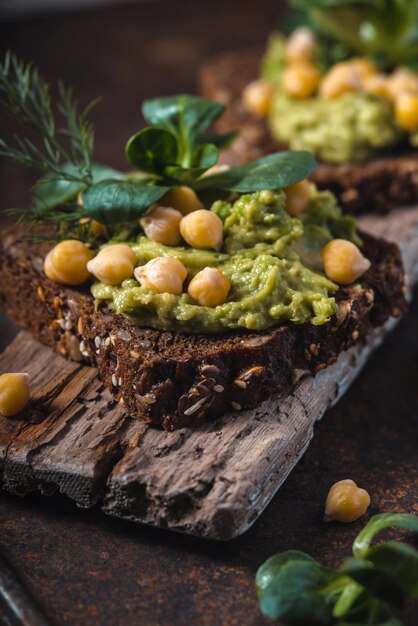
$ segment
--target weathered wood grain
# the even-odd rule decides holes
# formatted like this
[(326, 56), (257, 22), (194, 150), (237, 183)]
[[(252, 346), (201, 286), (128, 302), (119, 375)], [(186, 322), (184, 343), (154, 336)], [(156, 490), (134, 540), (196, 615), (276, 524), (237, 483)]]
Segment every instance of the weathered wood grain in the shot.
[[(28, 371), (32, 379), (34, 401), (21, 420), (0, 419), (0, 475), (3, 489), (22, 495), (36, 489), (48, 495), (57, 489), (71, 498), (80, 506), (100, 505), (107, 514), (209, 538), (225, 540), (241, 534), (256, 520), (306, 449), (313, 435), (315, 423), (343, 394), (362, 368), (372, 350), (378, 346), (395, 322), (391, 320), (385, 328), (377, 329), (367, 342), (343, 353), (335, 364), (312, 377), (307, 377), (286, 394), (270, 398), (256, 410), (230, 414), (192, 430), (186, 429), (170, 433), (149, 427), (129, 417), (112, 399), (96, 376), (95, 370), (64, 359), (22, 332), (0, 357), (0, 371)], [(402, 249), (410, 288), (418, 279), (418, 208), (398, 210), (385, 217), (365, 217), (360, 220), (362, 228), (398, 242)]]

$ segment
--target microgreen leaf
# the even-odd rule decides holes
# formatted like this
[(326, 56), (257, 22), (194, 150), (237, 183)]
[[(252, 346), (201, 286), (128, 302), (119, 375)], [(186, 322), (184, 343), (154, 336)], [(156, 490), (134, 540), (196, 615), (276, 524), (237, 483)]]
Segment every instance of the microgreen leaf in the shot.
[(163, 175), (164, 169), (167, 165), (175, 164), (177, 159), (177, 141), (175, 135), (166, 129), (149, 127), (142, 130), (135, 134), (128, 140), (125, 151), (128, 162), (133, 166), (144, 171)]
[(188, 95), (177, 95), (179, 96), (157, 98), (145, 101), (142, 107), (142, 113), (149, 124), (163, 128), (169, 131), (178, 137), (180, 144), (189, 144), (194, 145), (197, 138), (201, 136), (222, 113), (225, 107), (218, 103), (200, 97)]
[(236, 139), (238, 135), (238, 131), (234, 131), (222, 134), (214, 133), (206, 133), (205, 138), (206, 142), (212, 144), (221, 149), (227, 147)]
[[(53, 174), (49, 174), (39, 179), (34, 188), (33, 195), (35, 203), (38, 206), (50, 209), (61, 206), (75, 199), (80, 192), (84, 191), (87, 187), (87, 183), (77, 182)], [(92, 177), (93, 183), (97, 183), (102, 180), (111, 178), (116, 179), (122, 178), (123, 174), (112, 168), (98, 164), (92, 164)], [(62, 169), (65, 174), (72, 175), (76, 173), (76, 166), (71, 163), (63, 165)]]
[(353, 553), (356, 558), (367, 557), (367, 554), (370, 544), (377, 533), (386, 528), (391, 527), (396, 527), (403, 528), (418, 532), (418, 516), (410, 514), (386, 513), (382, 513), (372, 517), (356, 538), (353, 544)]
[(211, 175), (205, 176), (196, 183), (195, 188), (200, 191), (211, 189), (225, 190), (245, 193), (259, 190), (283, 188), (296, 183), (307, 178), (315, 168), (316, 163), (314, 157), (307, 151), (288, 151), (271, 154), (258, 160)]
[(295, 550), (291, 550), (275, 555), (262, 564), (257, 571), (255, 581), (257, 594), (260, 599), (265, 591), (274, 578), (286, 563), (290, 561), (306, 561), (315, 562), (313, 558), (305, 553)]
[(333, 620), (331, 599), (326, 593), (322, 593), (323, 588), (339, 575), (323, 567), (316, 562), (296, 560), (298, 561), (290, 561), (282, 566), (266, 589), (260, 600), (260, 608), (263, 614), (273, 619), (281, 621), (292, 626), (330, 625)]
[(389, 526), (396, 526), (418, 531), (417, 517), (413, 515), (387, 513), (373, 517), (358, 536), (358, 548), (356, 556), (346, 560), (338, 571), (329, 570), (303, 553), (296, 551), (288, 551), (268, 559), (259, 569), (256, 576), (256, 587), (261, 610), (264, 614), (289, 626), (307, 626), (335, 624), (342, 626), (402, 626), (391, 610), (402, 608), (406, 599), (418, 595), (418, 552), (409, 546), (395, 542), (388, 542), (370, 548), (370, 543), (377, 532)]
[(384, 569), (380, 569), (367, 562), (352, 558), (348, 558), (344, 563), (341, 570), (347, 574), (355, 581), (365, 588), (368, 592), (381, 600), (389, 603), (397, 608), (402, 608), (404, 601), (404, 595), (402, 589), (393, 575)]
[(146, 212), (152, 203), (160, 199), (169, 189), (170, 187), (145, 184), (131, 180), (104, 180), (90, 187), (83, 195), (83, 207), (88, 216), (106, 224), (126, 222), (136, 220)]
[(174, 181), (175, 183), (186, 184), (193, 186), (194, 182), (209, 168), (216, 164), (218, 160), (219, 154), (217, 147), (212, 144), (204, 144), (196, 148), (193, 159), (194, 167), (184, 167), (176, 165), (170, 165), (166, 167), (164, 171), (166, 178)]
[(403, 543), (391, 541), (370, 548), (367, 554), (367, 559), (377, 567), (389, 571), (393, 577), (395, 577), (399, 585), (408, 596), (413, 597), (418, 597), (418, 552), (409, 546)]

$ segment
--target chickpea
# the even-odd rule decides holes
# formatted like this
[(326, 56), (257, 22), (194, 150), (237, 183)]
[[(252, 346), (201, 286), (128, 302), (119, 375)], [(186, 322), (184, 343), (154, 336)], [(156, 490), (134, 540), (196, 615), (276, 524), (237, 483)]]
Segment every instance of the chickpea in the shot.
[(308, 180), (304, 180), (289, 186), (284, 189), (286, 197), (286, 210), (291, 216), (296, 217), (302, 213), (306, 208), (308, 204), (311, 193), (312, 185)]
[[(91, 234), (97, 237), (101, 237), (103, 238), (107, 236), (107, 231), (105, 226), (101, 223), (96, 220), (86, 217), (82, 217), (84, 218), (80, 218), (78, 223), (81, 225), (89, 225), (90, 230)], [(82, 200), (81, 203), (82, 205)]]
[(181, 240), (180, 227), (180, 222), (182, 218), (182, 214), (174, 208), (158, 206), (141, 219), (139, 221), (140, 224), (148, 238), (169, 246), (178, 246)]
[(180, 225), (180, 232), (185, 241), (191, 246), (197, 248), (213, 248), (218, 251), (222, 246), (223, 238), (223, 225), (222, 221), (216, 214), (204, 209), (200, 209), (182, 218)]
[(332, 521), (347, 522), (351, 522), (355, 521), (363, 515), (367, 510), (370, 504), (370, 497), (366, 490), (359, 488), (354, 481), (350, 479), (346, 479), (335, 483), (330, 489), (326, 501), (324, 519), (327, 522)]
[(131, 277), (133, 273), (137, 258), (132, 248), (124, 244), (114, 244), (102, 248), (98, 253), (87, 265), (88, 269), (97, 279), (106, 284), (113, 285), (119, 285), (126, 279)]
[(89, 277), (89, 271), (87, 267), (88, 261), (92, 258), (93, 254), (89, 248), (83, 243), (77, 240), (64, 240), (56, 245), (47, 255), (44, 262), (44, 271), (48, 278), (56, 282), (73, 286), (80, 285), (86, 281)]
[(230, 280), (221, 273), (218, 269), (214, 268), (206, 267), (197, 274), (191, 281), (188, 288), (188, 295), (201, 306), (213, 307), (223, 303), (227, 298), (231, 285)]
[(366, 78), (364, 82), (364, 88), (366, 92), (372, 93), (382, 97), (389, 101), (393, 100), (387, 76), (384, 74), (376, 74)]
[(202, 203), (199, 199), (194, 190), (186, 186), (181, 186), (177, 187), (174, 187), (164, 195), (160, 202), (162, 206), (166, 206), (174, 208), (184, 215), (200, 209), (204, 208)]
[(308, 28), (304, 27), (299, 27), (288, 38), (286, 44), (285, 56), (288, 63), (308, 62), (312, 60), (314, 56), (316, 47), (316, 40), (312, 31)]
[(331, 67), (331, 68), (323, 78), (319, 88), (319, 93), (322, 98), (329, 99), (336, 98), (346, 93), (358, 91), (362, 89), (363, 83), (361, 72), (353, 65), (347, 62), (340, 62)]
[(388, 87), (393, 100), (395, 101), (401, 93), (418, 94), (418, 74), (406, 68), (397, 68), (388, 78)]
[(11, 417), (16, 415), (22, 411), (26, 406), (28, 404), (30, 395), (29, 380), (29, 375), (26, 373), (6, 373), (0, 376), (0, 413), (6, 417)]
[(371, 61), (366, 58), (360, 57), (358, 58), (353, 58), (346, 62), (347, 65), (356, 69), (360, 75), (363, 80), (365, 80), (377, 74), (378, 72), (377, 66)]
[(288, 66), (283, 72), (281, 80), (281, 85), (285, 93), (292, 98), (308, 98), (316, 93), (320, 80), (320, 74), (318, 70), (313, 64), (304, 62)]
[(242, 100), (245, 107), (248, 111), (262, 117), (266, 117), (269, 113), (273, 91), (272, 85), (265, 80), (261, 79), (257, 79), (247, 84), (242, 93)]
[(416, 94), (404, 92), (397, 97), (395, 103), (395, 117), (397, 122), (401, 128), (410, 132), (418, 130), (418, 93)]
[(136, 268), (134, 274), (140, 284), (148, 287), (158, 293), (169, 293), (179, 295), (182, 293), (183, 283), (187, 275), (187, 269), (179, 260), (168, 257), (156, 257), (144, 265)]
[(92, 220), (91, 223), (91, 233), (96, 236), (99, 237), (105, 238), (107, 235), (106, 227), (100, 222), (96, 220)]
[(344, 285), (352, 283), (368, 270), (371, 264), (369, 260), (363, 256), (361, 252), (357, 246), (351, 242), (343, 239), (334, 239), (327, 244), (322, 251), (322, 257), (325, 273), (329, 279), (339, 284)]

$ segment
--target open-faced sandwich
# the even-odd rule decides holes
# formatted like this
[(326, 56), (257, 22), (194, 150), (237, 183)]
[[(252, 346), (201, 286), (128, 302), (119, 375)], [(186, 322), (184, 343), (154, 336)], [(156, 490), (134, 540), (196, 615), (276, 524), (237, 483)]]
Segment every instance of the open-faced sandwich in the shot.
[(84, 113), (78, 113), (70, 92), (61, 86), (58, 106), (63, 118), (58, 125), (51, 108), (47, 88), (36, 70), (9, 56), (0, 68), (1, 105), (13, 118), (42, 133), (39, 145), (22, 136), (0, 144), (2, 157), (46, 171), (34, 188), (32, 208), (21, 212), (22, 223), (2, 233), (0, 255), (0, 306), (14, 321), (65, 356), (94, 365), (106, 386), (134, 417), (172, 429), (195, 424), (230, 411), (256, 406), (270, 395), (288, 389), (303, 373), (319, 371), (337, 360), (338, 353), (365, 338), (371, 329), (404, 312), (404, 274), (397, 246), (358, 232), (351, 217), (343, 216), (334, 196), (307, 181), (316, 164), (308, 151), (280, 152), (242, 166), (227, 169), (217, 166), (220, 148), (232, 137), (207, 132), (223, 110), (222, 105), (190, 95), (147, 100), (142, 109), (149, 126), (128, 139), (126, 158), (135, 169), (125, 173), (92, 162), (92, 129)]
[(207, 63), (201, 70), (200, 83), (203, 94), (227, 105), (226, 115), (218, 123), (218, 128), (241, 129), (240, 135), (229, 151), (226, 160), (231, 163), (242, 163), (279, 149), (309, 149), (320, 161), (312, 178), (320, 187), (334, 191), (344, 209), (351, 211), (386, 210), (394, 206), (415, 202), (418, 194), (418, 3), (414, 0), (395, 2), (383, 0), (289, 0), (289, 4), (299, 10), (289, 16), (287, 36), (279, 31), (273, 32), (263, 55), (257, 50), (246, 50), (223, 54)]

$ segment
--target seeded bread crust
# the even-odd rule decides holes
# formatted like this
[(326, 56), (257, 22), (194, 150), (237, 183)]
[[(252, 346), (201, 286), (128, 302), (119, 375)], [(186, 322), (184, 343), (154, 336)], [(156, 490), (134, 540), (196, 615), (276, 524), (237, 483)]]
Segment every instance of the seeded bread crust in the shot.
[[(253, 160), (271, 152), (287, 148), (272, 138), (266, 120), (250, 113), (242, 106), (241, 95), (244, 86), (258, 77), (261, 54), (259, 50), (247, 49), (223, 53), (211, 59), (199, 70), (199, 89), (204, 96), (219, 101), (227, 106), (225, 113), (215, 126), (220, 132), (228, 132), (232, 129), (239, 130), (239, 137), (222, 156), (223, 162), (233, 165)], [(361, 164), (357, 163), (335, 164), (320, 162), (312, 177), (320, 188), (328, 189), (335, 193), (345, 210), (352, 213), (371, 212), (369, 211), (387, 212), (396, 206), (405, 205), (416, 202), (418, 191), (418, 150), (406, 149), (395, 154), (384, 155)]]
[(0, 251), (0, 307), (12, 320), (64, 356), (96, 366), (105, 385), (130, 413), (148, 423), (158, 424), (169, 430), (198, 424), (204, 420), (214, 418), (229, 410), (255, 407), (273, 393), (277, 393), (295, 383), (305, 373), (316, 372), (335, 362), (339, 353), (365, 338), (372, 328), (382, 325), (391, 316), (399, 316), (405, 311), (404, 276), (400, 253), (396, 245), (363, 234), (364, 252), (371, 261), (371, 267), (360, 281), (361, 289), (346, 287), (338, 291), (339, 314), (323, 326), (285, 324), (260, 332), (235, 332), (215, 336), (172, 333), (137, 327), (124, 317), (113, 313), (104, 306), (98, 307), (87, 289), (75, 289), (61, 286), (48, 279), (42, 271), (43, 259), (48, 249), (48, 245), (19, 240), (19, 230), (9, 229), (2, 232)]

